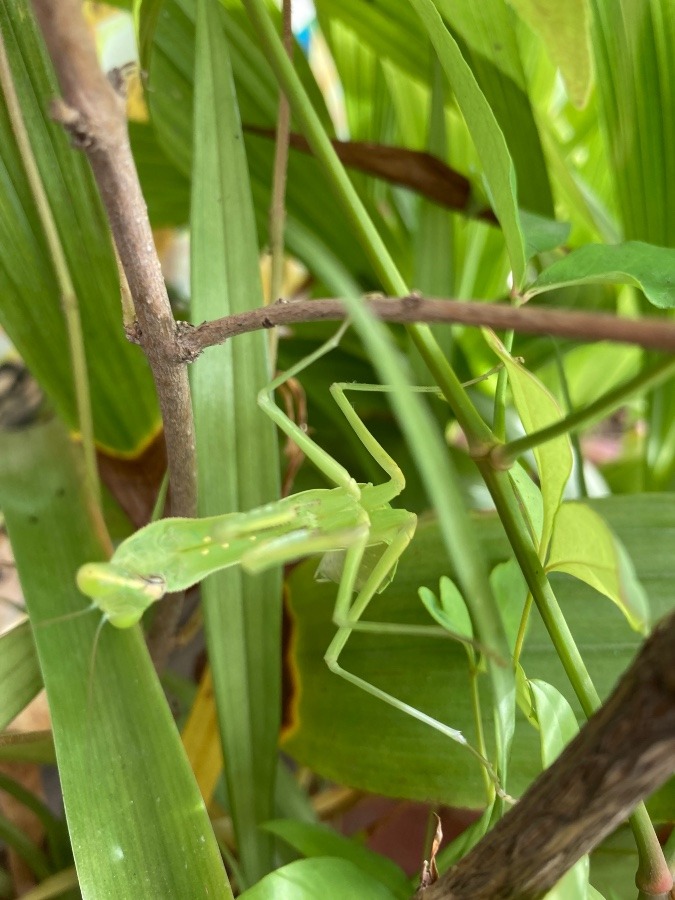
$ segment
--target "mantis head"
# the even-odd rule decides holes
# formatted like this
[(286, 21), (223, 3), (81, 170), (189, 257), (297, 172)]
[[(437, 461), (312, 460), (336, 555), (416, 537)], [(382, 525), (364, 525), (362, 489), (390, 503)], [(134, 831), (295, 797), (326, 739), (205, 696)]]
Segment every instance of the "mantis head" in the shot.
[(127, 628), (138, 623), (146, 609), (153, 603), (161, 599), (166, 591), (166, 585), (162, 576), (150, 576), (144, 577), (133, 574), (113, 563), (89, 563), (82, 566), (77, 573), (77, 584), (82, 593), (90, 597), (95, 605), (103, 612), (105, 619), (118, 628)]

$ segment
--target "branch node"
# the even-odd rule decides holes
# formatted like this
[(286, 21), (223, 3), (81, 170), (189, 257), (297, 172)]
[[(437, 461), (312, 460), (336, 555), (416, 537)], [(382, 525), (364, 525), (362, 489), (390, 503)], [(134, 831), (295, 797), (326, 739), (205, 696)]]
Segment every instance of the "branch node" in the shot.
[(190, 337), (195, 331), (195, 327), (189, 322), (185, 320), (179, 320), (175, 322), (175, 337), (176, 357), (178, 361), (185, 363), (192, 363), (198, 358), (204, 348), (191, 346)]
[(95, 142), (88, 125), (86, 121), (79, 111), (64, 101), (60, 96), (52, 100), (50, 106), (50, 114), (52, 119), (63, 126), (70, 136), (72, 145), (77, 149), (84, 150), (92, 147)]
[(127, 98), (129, 81), (133, 73), (137, 68), (137, 63), (133, 60), (118, 67), (114, 67), (108, 71), (107, 76), (108, 80), (118, 97), (126, 103)]
[(419, 291), (412, 291), (410, 294), (402, 298), (402, 304), (404, 309), (411, 310), (417, 309), (421, 305), (423, 297)]
[(125, 334), (128, 341), (134, 344), (141, 345), (143, 336), (141, 328), (137, 320), (134, 321), (124, 326)]

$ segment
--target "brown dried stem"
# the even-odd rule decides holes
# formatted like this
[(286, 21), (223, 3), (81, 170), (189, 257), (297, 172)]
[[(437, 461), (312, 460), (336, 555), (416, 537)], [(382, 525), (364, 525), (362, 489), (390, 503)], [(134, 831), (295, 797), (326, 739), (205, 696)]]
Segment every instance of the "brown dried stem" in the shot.
[[(463, 859), (434, 884), (416, 894), (417, 900), (533, 900), (544, 896), (577, 860), (592, 850), (645, 798), (669, 778), (675, 767), (675, 669), (672, 652), (675, 641), (675, 613), (663, 621), (646, 643), (605, 704), (585, 725), (559, 758), (541, 775), (508, 814)], [(666, 873), (663, 884), (654, 884), (651, 890), (665, 894), (673, 887)]]
[[(100, 69), (91, 35), (82, 15), (80, 0), (34, 0), (33, 4), (64, 97), (54, 102), (53, 113), (71, 135), (74, 144), (87, 154), (107, 214), (114, 239), (133, 299), (140, 343), (152, 369), (163, 419), (170, 474), (172, 514), (187, 517), (196, 515), (196, 484), (192, 411), (186, 366), (175, 356), (175, 325), (129, 143), (123, 98), (117, 94)], [(160, 623), (159, 639), (155, 639), (156, 656), (165, 654), (168, 634), (173, 633), (179, 610), (176, 603), (165, 605), (155, 618)]]

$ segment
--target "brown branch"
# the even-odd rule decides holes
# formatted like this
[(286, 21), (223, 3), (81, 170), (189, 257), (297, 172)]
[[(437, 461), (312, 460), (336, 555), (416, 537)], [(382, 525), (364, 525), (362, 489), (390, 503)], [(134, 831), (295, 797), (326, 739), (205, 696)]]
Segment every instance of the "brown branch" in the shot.
[[(54, 102), (53, 115), (69, 132), (74, 144), (86, 153), (108, 216), (112, 233), (133, 298), (141, 345), (151, 366), (163, 419), (171, 481), (171, 503), (173, 515), (190, 517), (196, 515), (196, 483), (192, 413), (186, 366), (175, 355), (175, 325), (129, 143), (124, 103), (101, 71), (90, 32), (82, 16), (80, 0), (33, 0), (33, 4), (64, 97)], [(169, 604), (156, 618), (176, 618), (175, 604)]]
[[(522, 798), (476, 847), (433, 885), (416, 893), (416, 900), (537, 900), (544, 895), (578, 859), (598, 845), (643, 799), (659, 787), (675, 771), (675, 668), (672, 650), (675, 643), (675, 613), (658, 626), (605, 704), (585, 725), (556, 761), (539, 777)], [(664, 873), (664, 883), (651, 886), (654, 893), (670, 891), (673, 881)]]
[[(381, 319), (398, 323), (441, 322), (515, 330), (521, 332), (592, 341), (604, 340), (641, 346), (648, 349), (670, 352), (675, 351), (675, 324), (656, 318), (631, 319), (605, 314), (560, 310), (530, 306), (516, 307), (484, 302), (426, 298), (415, 294), (402, 298), (377, 298), (368, 300), (369, 309)], [(192, 361), (207, 347), (219, 344), (236, 335), (259, 329), (305, 322), (344, 319), (347, 313), (343, 300), (335, 299), (279, 302), (263, 308), (225, 317), (193, 327), (185, 323), (178, 323), (178, 352), (181, 359)]]
[[(473, 199), (471, 183), (464, 175), (452, 169), (439, 158), (427, 152), (372, 142), (354, 141), (342, 141), (334, 139), (331, 143), (340, 161), (347, 167), (412, 190), (438, 204), (468, 216), (486, 221), (494, 225), (498, 224), (493, 211), (486, 207), (478, 207)], [(311, 155), (311, 150), (307, 141), (303, 136), (293, 133), (290, 136), (290, 146), (296, 150)], [(275, 136), (274, 130), (252, 125), (244, 125), (244, 132), (271, 139)]]

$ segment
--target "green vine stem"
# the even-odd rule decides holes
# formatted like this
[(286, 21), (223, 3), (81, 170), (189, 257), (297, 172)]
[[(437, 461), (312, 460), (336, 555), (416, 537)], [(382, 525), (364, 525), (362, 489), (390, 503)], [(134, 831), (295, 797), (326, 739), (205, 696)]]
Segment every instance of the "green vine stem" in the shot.
[(495, 446), (489, 454), (492, 463), (496, 468), (507, 469), (524, 453), (548, 441), (582, 427), (597, 419), (602, 417), (621, 405), (634, 394), (648, 390), (675, 375), (675, 358), (669, 357), (657, 362), (623, 384), (607, 392), (587, 406), (564, 417), (552, 425), (531, 433), (511, 442)]
[[(489, 449), (495, 445), (495, 437), (472, 403), (434, 338), (428, 325), (408, 325), (408, 333), (453, 411), (467, 438), (469, 448), (490, 491), (507, 534), (558, 654), (586, 715), (590, 715), (601, 703), (527, 533), (507, 474), (496, 469)], [(243, 0), (244, 5), (283, 90), (316, 158), (322, 164), (336, 194), (369, 256), (385, 289), (392, 294), (406, 296), (409, 290), (336, 154), (286, 53), (269, 15), (264, 0)], [(646, 814), (636, 814), (631, 817), (631, 823), (641, 836), (638, 842), (638, 853), (648, 848), (647, 856), (640, 856), (640, 871), (662, 870), (666, 863), (662, 853), (659, 861), (654, 846), (658, 843), (653, 827)], [(365, 312), (350, 304), (350, 311), (358, 321)], [(465, 561), (474, 570), (478, 558)], [(495, 688), (499, 691), (499, 683), (495, 681)]]
[[(601, 705), (601, 701), (545, 573), (522, 517), (507, 472), (493, 470), (488, 461), (478, 461), (478, 466), (497, 508), (499, 516), (538, 610), (586, 718), (590, 717)], [(648, 896), (658, 897), (661, 891), (652, 888), (668, 879), (668, 867), (654, 828), (644, 803), (640, 803), (628, 819), (635, 838), (638, 854), (638, 870), (636, 874), (636, 885)]]

